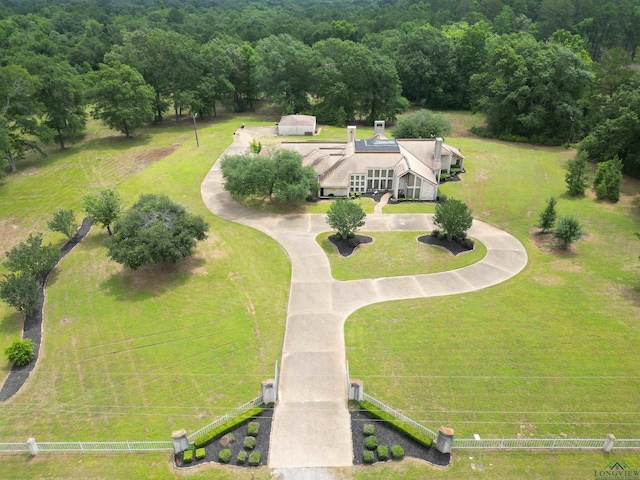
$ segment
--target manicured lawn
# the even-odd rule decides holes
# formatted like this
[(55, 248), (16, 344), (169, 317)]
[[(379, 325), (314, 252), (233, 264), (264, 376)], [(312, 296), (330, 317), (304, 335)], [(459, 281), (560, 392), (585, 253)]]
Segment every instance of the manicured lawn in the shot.
[[(463, 151), (467, 172), (462, 181), (444, 184), (442, 191), (469, 204), (476, 217), (505, 229), (520, 239), (529, 253), (529, 265), (517, 277), (489, 289), (459, 296), (407, 301), (370, 306), (355, 313), (346, 323), (346, 345), (351, 375), (363, 379), (368, 392), (434, 429), (448, 424), (463, 438), (478, 432), (482, 437), (542, 437), (567, 436), (603, 438), (609, 432), (620, 438), (638, 436), (640, 422), (637, 409), (640, 356), (640, 266), (636, 233), (640, 228), (640, 182), (626, 178), (621, 203), (613, 205), (588, 198), (572, 199), (564, 196), (564, 165), (573, 152), (559, 148), (544, 148), (465, 138), (448, 140)], [(559, 198), (557, 209), (560, 215), (574, 214), (581, 220), (588, 235), (568, 253), (536, 248), (530, 231), (551, 194)]]
[[(198, 246), (196, 256), (174, 267), (162, 266), (128, 272), (106, 258), (103, 242), (107, 234), (96, 226), (85, 241), (63, 261), (51, 279), (47, 294), (44, 342), (40, 363), (20, 394), (8, 403), (0, 404), (0, 436), (2, 441), (22, 441), (31, 435), (40, 440), (170, 439), (171, 431), (184, 427), (190, 432), (260, 393), (260, 381), (271, 376), (282, 347), (291, 264), (277, 243), (257, 231), (218, 218), (209, 213), (200, 199), (200, 182), (218, 156), (230, 142), (238, 123), (260, 124), (264, 121), (245, 116), (226, 121), (216, 120), (199, 124), (201, 148), (196, 148), (190, 124), (145, 129), (136, 139), (127, 141), (114, 134), (92, 139), (71, 150), (32, 163), (39, 176), (11, 176), (0, 189), (0, 213), (19, 226), (8, 242), (15, 242), (34, 230), (44, 231), (45, 216), (61, 205), (79, 210), (82, 193), (97, 186), (117, 185), (128, 205), (144, 192), (164, 193), (204, 217), (210, 225), (209, 239)], [(3, 305), (0, 314), (0, 340), (19, 335), (22, 319)], [(176, 147), (163, 157), (153, 152), (167, 147)], [(62, 238), (51, 235), (51, 240), (62, 244)]]
[[(253, 197), (236, 198), (236, 200), (243, 204), (247, 207), (255, 210), (267, 213), (284, 214), (295, 214), (308, 213), (321, 214), (326, 213), (330, 207), (333, 200), (324, 199), (316, 202), (288, 203), (282, 203), (260, 197), (251, 196)], [(370, 198), (364, 197), (357, 200), (363, 209), (365, 213), (373, 213), (376, 202)]]
[(388, 204), (383, 207), (383, 213), (387, 214), (388, 213), (393, 214), (398, 213), (434, 213), (437, 204), (432, 202), (401, 202), (396, 204)]
[(480, 242), (476, 240), (476, 248), (472, 251), (455, 256), (445, 249), (440, 247), (428, 245), (418, 242), (416, 238), (428, 232), (358, 232), (358, 234), (370, 236), (374, 239), (373, 243), (360, 245), (350, 257), (343, 257), (338, 253), (336, 248), (327, 238), (334, 232), (325, 232), (317, 236), (317, 240), (329, 257), (333, 277), (339, 280), (349, 280), (429, 273), (433, 273), (460, 268), (476, 262), (483, 258), (486, 254), (486, 247)]

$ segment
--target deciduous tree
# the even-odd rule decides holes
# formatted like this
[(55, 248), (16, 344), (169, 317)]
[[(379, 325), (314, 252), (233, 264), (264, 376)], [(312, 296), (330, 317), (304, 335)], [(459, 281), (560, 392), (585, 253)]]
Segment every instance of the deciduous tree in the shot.
[(47, 223), (48, 228), (53, 231), (62, 233), (70, 239), (74, 236), (78, 228), (78, 227), (73, 210), (69, 209), (57, 209), (54, 213), (52, 220)]
[(565, 177), (565, 181), (567, 186), (568, 192), (570, 196), (582, 196), (589, 184), (588, 177), (586, 154), (585, 152), (579, 152), (575, 157), (568, 162), (568, 171)]
[(393, 128), (392, 133), (395, 138), (426, 138), (441, 137), (451, 133), (451, 124), (447, 118), (442, 115), (433, 113), (427, 110), (420, 110), (420, 111), (401, 117)]
[(114, 234), (107, 245), (109, 257), (133, 270), (148, 264), (154, 265), (163, 262), (176, 263), (182, 259), (192, 255), (197, 242), (206, 239), (209, 226), (200, 216), (189, 214), (183, 206), (172, 201), (165, 195), (142, 194), (139, 199), (114, 225)]
[(471, 210), (465, 203), (460, 200), (450, 198), (436, 206), (434, 220), (434, 224), (442, 228), (449, 240), (454, 239), (465, 239), (466, 233), (471, 226), (473, 219)]
[(353, 201), (345, 198), (339, 198), (332, 203), (328, 210), (326, 220), (329, 225), (334, 229), (339, 237), (345, 240), (354, 237), (357, 230), (365, 224), (365, 219), (366, 215), (359, 203)]
[(115, 189), (103, 189), (91, 194), (83, 196), (83, 208), (88, 215), (92, 217), (94, 221), (106, 228), (110, 236), (112, 234), (110, 226), (119, 216), (122, 211), (123, 203), (121, 198)]
[(37, 280), (27, 273), (12, 274), (4, 275), (4, 280), (0, 280), (0, 299), (12, 307), (21, 312), (23, 311), (28, 312), (32, 311), (38, 304), (40, 297), (41, 286)]
[(9, 251), (4, 253), (7, 258), (3, 265), (9, 270), (13, 272), (21, 272), (42, 282), (48, 273), (55, 265), (59, 259), (59, 250), (50, 244), (46, 246), (42, 244), (42, 233), (30, 234), (27, 240), (14, 247)]

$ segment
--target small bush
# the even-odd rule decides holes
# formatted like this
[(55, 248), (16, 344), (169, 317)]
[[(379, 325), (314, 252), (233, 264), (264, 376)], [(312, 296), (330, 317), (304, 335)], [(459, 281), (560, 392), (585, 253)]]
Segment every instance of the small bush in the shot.
[(183, 452), (183, 459), (184, 463), (191, 463), (193, 460), (193, 451), (191, 450), (187, 450)]
[(218, 457), (219, 461), (223, 463), (227, 463), (230, 461), (231, 457), (231, 453), (230, 449), (226, 448), (219, 452)]
[(401, 459), (403, 458), (405, 453), (403, 448), (399, 445), (393, 445), (391, 448), (391, 452), (392, 458), (397, 459)]
[[(196, 449), (207, 445), (218, 438), (230, 432), (239, 426), (243, 425), (248, 422), (254, 417), (258, 416), (264, 411), (264, 407), (260, 406), (252, 409), (232, 420), (216, 428), (210, 432), (198, 438), (195, 442)], [(227, 447), (229, 445), (222, 445)]]
[(371, 435), (367, 437), (365, 441), (365, 445), (367, 449), (372, 450), (376, 449), (378, 445), (378, 441), (376, 436), (372, 435)]
[(205, 458), (206, 454), (206, 452), (205, 448), (198, 448), (197, 450), (196, 448), (195, 455), (196, 459), (199, 460)]
[(261, 456), (261, 452), (259, 451), (253, 451), (249, 456), (249, 465), (252, 466), (257, 466), (260, 464)]
[(363, 457), (364, 463), (368, 463), (369, 464), (374, 463), (375, 459), (375, 456), (373, 451), (367, 450), (363, 452)]
[(240, 451), (237, 456), (237, 463), (240, 464), (244, 464), (246, 461), (248, 457), (248, 453), (245, 451)]
[(257, 442), (255, 437), (251, 436), (246, 436), (248, 437), (245, 437), (243, 445), (244, 447), (245, 448), (250, 450), (255, 448)]
[(368, 415), (371, 417), (386, 421), (389, 426), (413, 439), (420, 444), (428, 448), (432, 447), (433, 440), (429, 437), (407, 424), (397, 419), (391, 415), (383, 411), (366, 401), (358, 402), (359, 407)]
[(474, 242), (472, 239), (468, 238), (464, 238), (461, 242), (461, 246), (466, 249), (471, 250), (474, 248)]
[(438, 201), (442, 203), (446, 202), (448, 198), (446, 194), (442, 193), (441, 192), (438, 196)]
[(377, 448), (377, 452), (378, 460), (383, 461), (388, 459), (389, 457), (388, 447), (385, 445), (379, 445)]
[(437, 235), (437, 238), (440, 240), (444, 240), (447, 236), (445, 232), (441, 231), (439, 231)]
[(234, 443), (236, 439), (233, 433), (228, 433), (223, 436), (219, 441), (220, 445), (226, 448), (230, 447), (232, 443)]
[(363, 429), (363, 433), (366, 435), (373, 435), (375, 431), (375, 425), (373, 424), (364, 424)]
[(437, 238), (438, 238), (440, 234), (440, 230), (439, 229), (435, 229), (431, 232), (431, 236)]
[(16, 366), (22, 366), (27, 364), (34, 358), (34, 344), (32, 340), (26, 337), (24, 340), (17, 339), (13, 341), (11, 345), (5, 349), (5, 353), (10, 363)]
[(260, 424), (259, 422), (250, 422), (248, 425), (248, 435), (252, 436), (254, 437), (258, 435)]

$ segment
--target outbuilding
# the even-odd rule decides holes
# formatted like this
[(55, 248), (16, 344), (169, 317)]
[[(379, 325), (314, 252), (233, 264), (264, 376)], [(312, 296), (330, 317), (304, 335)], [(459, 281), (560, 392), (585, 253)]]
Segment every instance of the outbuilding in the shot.
[(283, 116), (278, 124), (278, 135), (296, 135), (300, 136), (305, 135), (314, 135), (316, 131), (316, 117), (307, 115), (286, 115), (288, 116)]

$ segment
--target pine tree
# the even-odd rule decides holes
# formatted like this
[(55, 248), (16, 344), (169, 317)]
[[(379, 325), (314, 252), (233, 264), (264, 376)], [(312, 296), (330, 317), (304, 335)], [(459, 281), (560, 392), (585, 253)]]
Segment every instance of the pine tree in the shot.
[(555, 208), (557, 201), (554, 197), (550, 197), (547, 201), (547, 205), (544, 211), (540, 215), (538, 224), (536, 226), (540, 228), (542, 233), (546, 233), (554, 228), (556, 220), (556, 213)]

